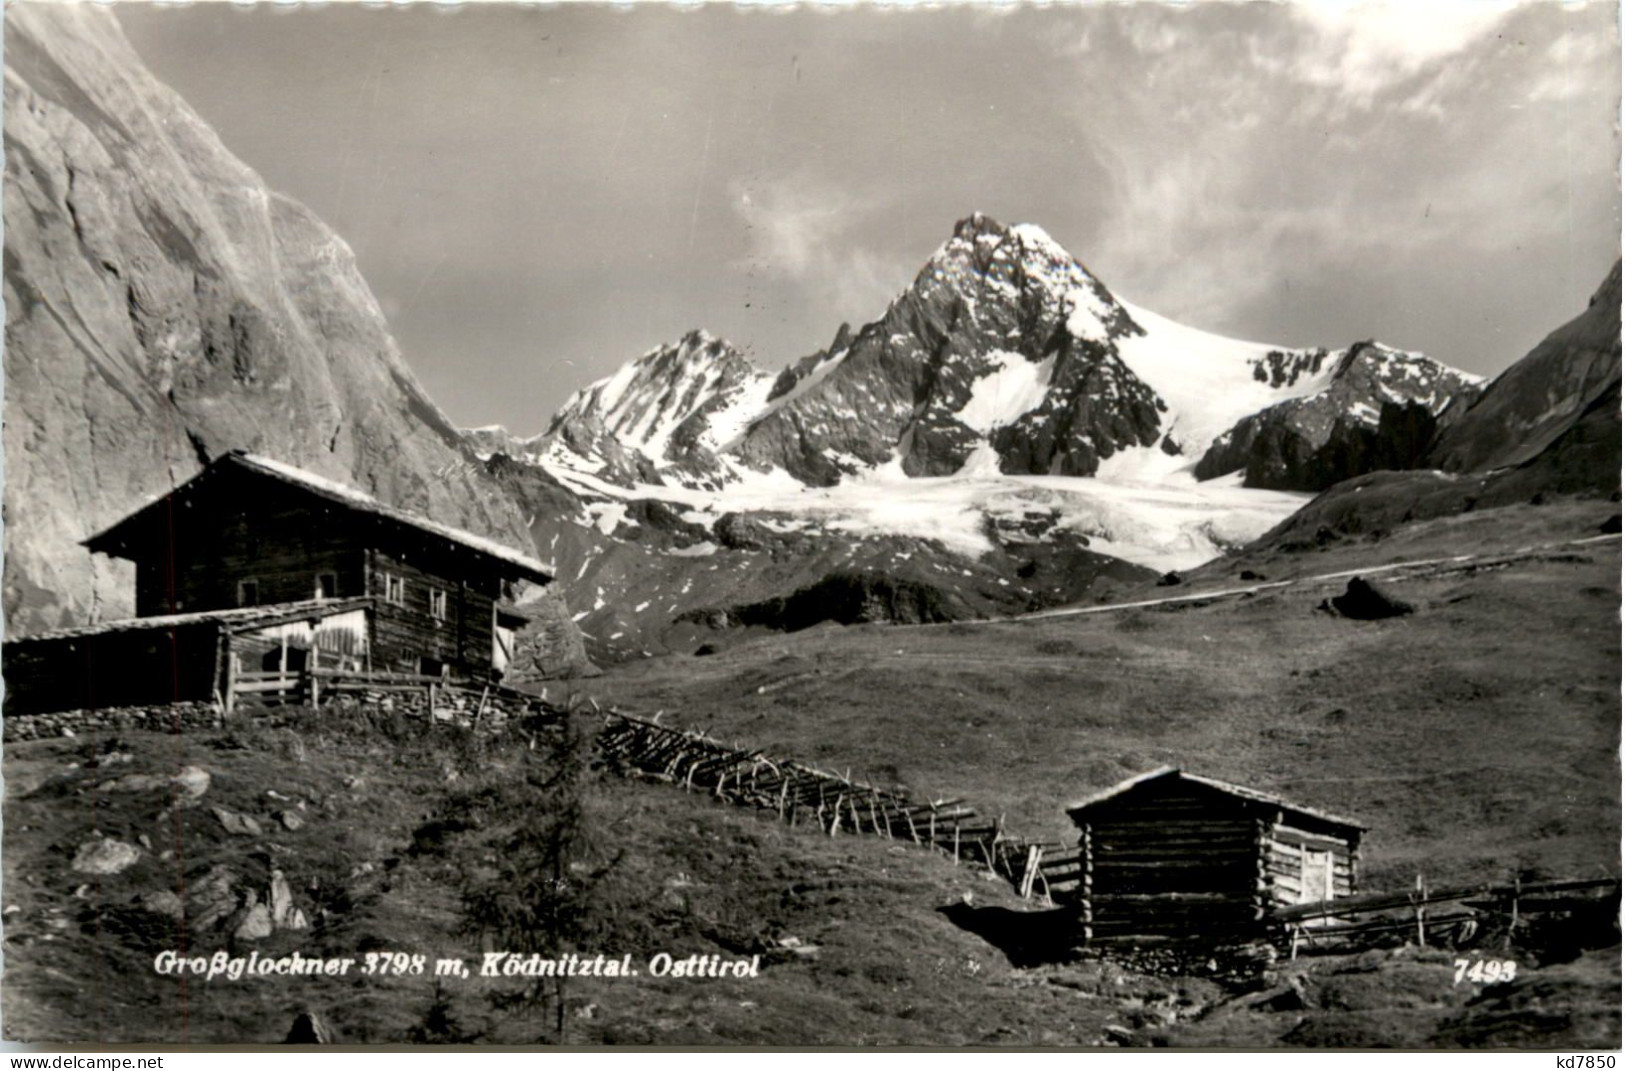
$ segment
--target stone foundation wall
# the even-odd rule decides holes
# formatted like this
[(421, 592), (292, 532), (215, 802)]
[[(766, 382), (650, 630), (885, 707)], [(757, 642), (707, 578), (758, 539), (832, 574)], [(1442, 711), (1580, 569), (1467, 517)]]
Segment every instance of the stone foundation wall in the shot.
[[(0, 741), (13, 742), (101, 731), (138, 730), (162, 732), (192, 732), (224, 728), (227, 723), (212, 702), (184, 702), (166, 705), (88, 709), (5, 717), (0, 723)], [(427, 692), (414, 690), (384, 697), (345, 694), (322, 702), (320, 710), (337, 716), (354, 715), (366, 711), (395, 712), (406, 718), (426, 718)], [(522, 716), (530, 705), (507, 697), (490, 696), (479, 721), (482, 728), (501, 728), (510, 718)], [(254, 719), (275, 722), (307, 708), (301, 705), (264, 706), (240, 703), (230, 720)], [(462, 697), (460, 707), (453, 701), (440, 705), (436, 712), (437, 721), (471, 726), (478, 713), (478, 697)]]
[(1279, 953), (1269, 942), (1259, 941), (1237, 944), (1221, 944), (1195, 940), (1150, 943), (1138, 946), (1125, 942), (1103, 943), (1087, 946), (1079, 950), (1084, 959), (1105, 959), (1142, 973), (1162, 976), (1205, 977), (1228, 983), (1239, 983), (1254, 979), (1275, 963)]
[(220, 727), (222, 723), (218, 709), (210, 702), (187, 702), (165, 705), (87, 709), (5, 717), (0, 723), (0, 739), (9, 742), (109, 730), (143, 730), (165, 732), (206, 730)]

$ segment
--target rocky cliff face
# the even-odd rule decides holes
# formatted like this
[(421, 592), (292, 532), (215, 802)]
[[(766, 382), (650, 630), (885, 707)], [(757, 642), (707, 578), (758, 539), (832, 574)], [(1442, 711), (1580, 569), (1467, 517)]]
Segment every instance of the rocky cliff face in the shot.
[(108, 10), (91, 5), (14, 6), (6, 13), (4, 244), (6, 331), (4, 606), (9, 629), (25, 631), (130, 612), (134, 581), (121, 567), (93, 559), (77, 543), (141, 503), (194, 475), (204, 459), (232, 448), (247, 448), (358, 486), (383, 500), (524, 547), (524, 524), (514, 504), (495, 488), (406, 366), (346, 245), (303, 206), (273, 192), (224, 146), (193, 111), (142, 66)]
[[(1342, 480), (1378, 469), (1409, 469), (1422, 464), (1444, 414), (1460, 412), (1477, 395), (1477, 379), (1421, 356), (1363, 341), (1332, 358), (1317, 350), (1316, 358), (1335, 360), (1328, 384), (1314, 393), (1282, 402), (1247, 417), (1213, 441), (1194, 471), (1199, 479), (1209, 479), (1242, 469), (1247, 487), (1316, 492)], [(1277, 361), (1258, 365), (1258, 376), (1288, 381), (1301, 371), (1300, 362)]]
[(1553, 332), (1533, 350), (1495, 379), (1481, 396), (1441, 438), (1430, 459), (1436, 466), (1452, 473), (1524, 465), (1558, 441), (1583, 418), (1596, 416), (1595, 411), (1611, 391), (1616, 421), (1621, 370), (1620, 310), (1621, 306), (1621, 264), (1617, 262), (1582, 314)]
[(766, 411), (752, 422), (736, 451), (748, 465), (782, 468), (806, 482), (824, 484), (895, 457), (909, 475), (947, 475), (960, 471), (979, 445), (989, 444), (995, 465), (1004, 472), (1088, 475), (1120, 448), (1157, 443), (1165, 405), (1119, 358), (1114, 341), (1142, 331), (1107, 289), (1037, 227), (1005, 227), (979, 214), (958, 223), (954, 233), (880, 319), (780, 378)]

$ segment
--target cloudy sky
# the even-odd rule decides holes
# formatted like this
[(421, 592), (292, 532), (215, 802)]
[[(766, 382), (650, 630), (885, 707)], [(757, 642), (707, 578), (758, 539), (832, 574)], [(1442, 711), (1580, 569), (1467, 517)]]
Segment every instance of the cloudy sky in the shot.
[(840, 322), (873, 320), (968, 212), (1042, 225), (1124, 298), (1200, 328), (1262, 341), (1338, 346), (1371, 336), (1484, 374), (1499, 371), (1581, 307), (1619, 253), (1618, 5), (1429, 0), (1391, 7), (1324, 3), (1139, 3), (924, 11), (478, 5), (451, 13), (433, 8), (120, 7), (120, 18), (137, 49), (271, 185), (309, 204), (352, 244), (410, 362), (455, 421), (537, 432), (569, 393), (651, 347), (702, 325), (774, 367), (827, 344)]

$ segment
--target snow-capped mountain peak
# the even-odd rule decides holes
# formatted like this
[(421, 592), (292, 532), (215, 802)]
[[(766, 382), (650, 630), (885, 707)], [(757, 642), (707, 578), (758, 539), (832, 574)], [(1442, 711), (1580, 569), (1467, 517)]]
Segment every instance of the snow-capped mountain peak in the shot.
[(1475, 389), (1471, 378), (1423, 357), (1365, 342), (1343, 349), (1282, 347), (1227, 338), (1188, 327), (1122, 300), (1042, 228), (973, 214), (962, 220), (878, 319), (854, 331), (843, 325), (829, 346), (774, 375), (756, 368), (728, 344), (700, 331), (649, 352), (574, 396), (530, 450), (532, 457), (585, 493), (661, 497), (697, 513), (735, 509), (815, 510), (823, 523), (915, 535), (932, 532), (969, 546), (981, 539), (981, 521), (1039, 494), (1065, 516), (1094, 517), (1077, 530), (1114, 545), (1148, 563), (1187, 562), (1217, 550), (1216, 538), (1249, 538), (1291, 509), (1292, 496), (1259, 497), (1254, 485), (1293, 492), (1313, 489), (1363, 458), (1403, 456), (1428, 436), (1454, 400)]
[(674, 343), (652, 349), (611, 375), (576, 393), (556, 415), (540, 441), (563, 438), (574, 444), (590, 444), (606, 437), (626, 450), (636, 451), (658, 468), (675, 461), (682, 462), (695, 447), (709, 451), (738, 434), (743, 421), (762, 407), (774, 377), (758, 369), (727, 342), (697, 328)]

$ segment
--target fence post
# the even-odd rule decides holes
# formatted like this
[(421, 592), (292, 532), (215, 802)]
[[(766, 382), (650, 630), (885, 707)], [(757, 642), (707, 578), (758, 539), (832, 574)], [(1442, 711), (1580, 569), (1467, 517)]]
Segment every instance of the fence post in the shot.
[(1424, 907), (1426, 900), (1426, 889), (1422, 875), (1418, 872), (1415, 885), (1416, 891), (1414, 902), (1417, 933), (1417, 943), (1419, 948), (1426, 948), (1425, 923), (1426, 915)]
[(1028, 847), (1027, 859), (1020, 887), (1020, 894), (1023, 899), (1030, 899), (1033, 892), (1033, 887), (1041, 860), (1043, 849), (1036, 844)]
[(310, 678), (310, 705), (314, 708), (319, 707), (320, 697), (320, 687), (317, 672), (320, 666), (320, 649), (316, 642), (316, 638), (313, 630), (309, 654), (307, 671)]
[(1511, 904), (1511, 913), (1505, 939), (1505, 947), (1510, 948), (1514, 932), (1519, 923), (1521, 882), (1521, 875), (1515, 872), (1513, 880)]
[(237, 654), (227, 647), (224, 678), (223, 713), (228, 718), (233, 715), (235, 701), (237, 677)]

